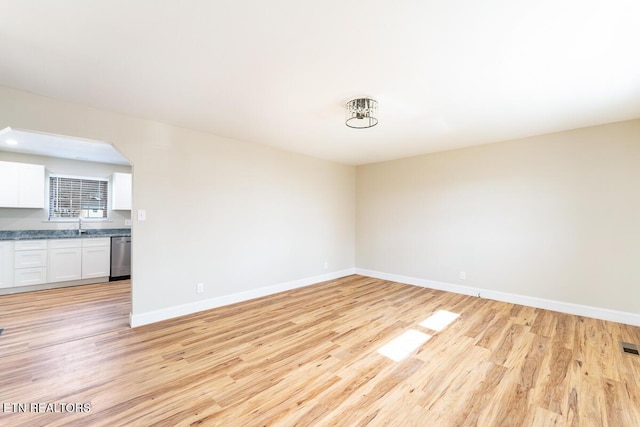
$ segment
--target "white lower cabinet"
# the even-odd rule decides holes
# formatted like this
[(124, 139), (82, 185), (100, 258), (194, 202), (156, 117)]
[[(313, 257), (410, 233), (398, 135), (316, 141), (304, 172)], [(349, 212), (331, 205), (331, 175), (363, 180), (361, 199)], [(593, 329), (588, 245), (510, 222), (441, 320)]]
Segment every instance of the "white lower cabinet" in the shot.
[(47, 263), (47, 250), (46, 249), (42, 250), (16, 250), (15, 255), (14, 262), (16, 270), (17, 269), (35, 267), (46, 267)]
[(0, 288), (14, 287), (14, 272), (15, 268), (14, 261), (14, 241), (0, 241)]
[(47, 240), (26, 240), (24, 241), (15, 241), (14, 246), (14, 286), (26, 286), (47, 283)]
[(29, 267), (31, 268), (17, 269), (15, 271), (15, 286), (26, 286), (33, 285), (42, 284), (47, 282), (47, 267)]
[(107, 277), (110, 275), (110, 238), (89, 238), (85, 239), (82, 239), (82, 278), (84, 279), (88, 278)]
[(110, 276), (111, 238), (76, 238), (66, 239), (32, 240), (0, 241), (0, 288), (19, 287), (49, 283), (68, 282), (84, 279), (106, 278)]
[(58, 240), (49, 240), (48, 261), (48, 282), (60, 282), (65, 281), (78, 280), (82, 278), (82, 254), (81, 239), (62, 239)]

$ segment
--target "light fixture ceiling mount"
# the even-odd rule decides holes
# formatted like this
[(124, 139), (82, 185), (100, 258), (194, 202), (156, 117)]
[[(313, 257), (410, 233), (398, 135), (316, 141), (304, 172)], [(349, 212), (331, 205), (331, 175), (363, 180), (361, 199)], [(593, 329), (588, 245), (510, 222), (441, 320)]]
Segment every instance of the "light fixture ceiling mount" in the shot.
[(347, 115), (345, 123), (348, 126), (352, 128), (369, 128), (375, 126), (378, 122), (378, 104), (376, 100), (368, 98), (357, 98), (351, 100), (346, 103), (346, 111)]

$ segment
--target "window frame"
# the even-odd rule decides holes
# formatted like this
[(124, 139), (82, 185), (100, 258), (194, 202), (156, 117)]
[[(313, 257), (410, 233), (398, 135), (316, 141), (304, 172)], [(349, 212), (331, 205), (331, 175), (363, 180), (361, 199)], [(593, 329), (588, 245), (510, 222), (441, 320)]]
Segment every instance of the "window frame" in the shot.
[[(110, 221), (111, 188), (110, 190), (111, 183), (109, 178), (92, 176), (84, 176), (53, 173), (49, 173), (46, 181), (47, 185), (46, 190), (47, 197), (46, 199), (47, 203), (46, 207), (47, 219), (48, 222), (78, 222), (80, 217), (84, 221), (91, 222), (95, 221), (97, 222)], [(104, 193), (106, 200), (104, 206), (104, 217), (81, 216), (82, 210), (79, 210), (80, 215), (72, 217), (60, 217), (52, 216), (52, 208), (53, 198), (51, 193), (52, 191), (52, 180), (57, 178), (70, 179), (82, 181), (93, 181), (104, 182), (106, 185), (106, 189)]]

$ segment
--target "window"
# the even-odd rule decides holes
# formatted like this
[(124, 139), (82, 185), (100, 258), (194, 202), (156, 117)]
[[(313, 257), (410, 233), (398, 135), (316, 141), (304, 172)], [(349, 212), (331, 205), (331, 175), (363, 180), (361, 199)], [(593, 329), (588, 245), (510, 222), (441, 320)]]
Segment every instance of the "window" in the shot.
[(108, 180), (99, 178), (88, 178), (54, 175), (50, 175), (49, 182), (49, 219), (72, 218), (107, 218), (108, 196)]

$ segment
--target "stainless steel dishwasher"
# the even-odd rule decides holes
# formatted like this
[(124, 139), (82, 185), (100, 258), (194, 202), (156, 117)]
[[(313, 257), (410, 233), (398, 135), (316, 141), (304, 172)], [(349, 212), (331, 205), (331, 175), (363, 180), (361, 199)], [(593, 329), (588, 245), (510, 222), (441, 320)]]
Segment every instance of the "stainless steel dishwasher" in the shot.
[(111, 237), (111, 267), (110, 280), (118, 280), (130, 278), (131, 266), (131, 237)]

